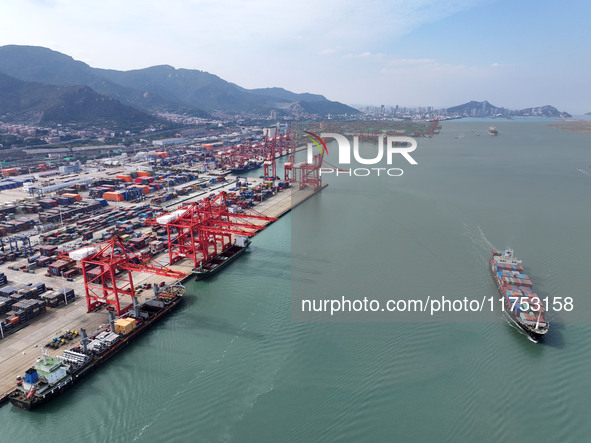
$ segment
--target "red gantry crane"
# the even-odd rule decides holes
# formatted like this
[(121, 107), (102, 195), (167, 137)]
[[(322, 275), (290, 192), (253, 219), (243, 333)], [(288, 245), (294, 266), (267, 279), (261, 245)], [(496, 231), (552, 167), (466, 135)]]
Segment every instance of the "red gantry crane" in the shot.
[(291, 124), (290, 122), (285, 143), (285, 147), (289, 152), (289, 157), (287, 161), (284, 165), (284, 180), (287, 182), (295, 182), (297, 178), (295, 174), (296, 171), (293, 168), (295, 161), (296, 150), (297, 136), (297, 121), (294, 134), (291, 133)]
[(267, 222), (276, 221), (276, 218), (253, 213), (233, 213), (229, 211), (227, 193), (221, 192), (216, 196), (207, 198), (181, 207), (167, 216), (159, 217), (152, 222), (166, 225), (169, 244), (169, 260), (172, 264), (184, 258), (190, 258), (196, 268), (209, 259), (223, 252), (232, 245), (232, 235), (239, 235), (251, 237), (266, 227), (262, 225), (252, 223), (246, 220), (258, 220)]
[(295, 165), (295, 168), (300, 171), (299, 184), (299, 189), (303, 189), (307, 186), (311, 186), (316, 191), (322, 187), (322, 179), (320, 175), (320, 170), (322, 167), (324, 152), (313, 156), (313, 163), (302, 162)]
[(286, 155), (291, 150), (291, 122), (285, 134), (279, 134), (280, 127), (276, 128), (275, 136), (271, 137), (267, 137), (265, 141), (265, 154), (266, 158), (263, 164), (264, 168), (264, 175), (265, 179), (271, 178), (273, 180), (277, 179), (276, 157)]
[[(326, 151), (325, 142), (316, 135), (310, 132), (306, 133), (311, 135), (307, 138), (313, 142), (319, 147), (320, 153), (313, 156), (311, 164), (306, 161), (299, 162), (291, 166), (293, 178), (299, 181), (299, 189), (302, 189), (310, 185), (316, 191), (322, 188), (322, 179), (320, 173), (323, 164), (325, 149)], [(286, 178), (287, 176), (287, 168), (286, 170)], [(293, 156), (295, 158), (295, 151)], [(299, 178), (298, 175), (298, 170), (299, 172)]]
[(265, 142), (266, 158), (263, 164), (264, 168), (264, 174), (265, 179), (272, 179), (273, 181), (277, 178), (276, 171), (276, 160), (275, 162), (276, 154), (276, 150), (278, 134), (274, 135), (276, 136), (269, 138), (268, 136)]
[(132, 277), (132, 272), (149, 273), (177, 279), (185, 278), (186, 274), (172, 270), (152, 260), (146, 260), (141, 258), (133, 252), (116, 236), (109, 240), (85, 249), (87, 255), (80, 260), (84, 282), (88, 313), (101, 304), (114, 305), (117, 315), (121, 315), (126, 312), (132, 307), (133, 303), (125, 307), (121, 307), (120, 296), (129, 296), (132, 301), (135, 295), (135, 290)]

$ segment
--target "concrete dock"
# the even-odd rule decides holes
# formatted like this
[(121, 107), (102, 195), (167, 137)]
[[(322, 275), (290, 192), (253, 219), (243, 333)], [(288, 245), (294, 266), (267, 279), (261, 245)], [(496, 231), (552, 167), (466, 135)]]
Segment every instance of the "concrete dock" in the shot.
[[(108, 323), (108, 315), (104, 308), (88, 314), (82, 275), (75, 277), (73, 281), (64, 282), (61, 277), (48, 277), (40, 270), (33, 274), (16, 271), (3, 267), (2, 271), (7, 275), (9, 285), (43, 282), (46, 286), (58, 291), (65, 287), (74, 289), (76, 296), (75, 301), (57, 308), (47, 308), (47, 312), (22, 329), (0, 340), (0, 398), (14, 387), (17, 375), (23, 376), (26, 369), (33, 365), (43, 349), (47, 349), (49, 355), (61, 354), (64, 349), (68, 349), (78, 343), (78, 338), (56, 350), (43, 347), (55, 337), (58, 337), (68, 330), (78, 331), (83, 327), (90, 333)], [(253, 207), (258, 212), (277, 219), (316, 193), (312, 188), (298, 190), (296, 182), (293, 188), (286, 189)], [(149, 274), (133, 273), (133, 285), (149, 283), (156, 284), (161, 282), (172, 283), (174, 279)], [(193, 265), (187, 258), (174, 264), (170, 268), (187, 274), (191, 273)], [(168, 266), (168, 251), (153, 258), (158, 262)], [(152, 290), (145, 290), (138, 296), (140, 300), (153, 295)]]

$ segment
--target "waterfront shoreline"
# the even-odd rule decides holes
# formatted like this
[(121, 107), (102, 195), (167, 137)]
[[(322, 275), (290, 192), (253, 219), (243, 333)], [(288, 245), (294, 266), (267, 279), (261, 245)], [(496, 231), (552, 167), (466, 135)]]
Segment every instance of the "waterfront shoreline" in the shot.
[[(10, 392), (14, 386), (14, 381), (17, 375), (21, 375), (27, 369), (27, 365), (33, 365), (45, 343), (67, 330), (78, 330), (85, 328), (90, 331), (107, 325), (108, 320), (104, 309), (87, 314), (84, 293), (84, 287), (81, 281), (67, 283), (75, 288), (78, 295), (75, 301), (68, 306), (61, 306), (57, 309), (59, 315), (53, 315), (45, 316), (33, 325), (11, 335), (0, 341), (5, 358), (0, 361), (0, 392)], [(265, 215), (277, 218), (281, 217), (328, 185), (324, 184), (317, 192), (308, 187), (302, 190), (295, 188), (289, 188), (260, 203), (256, 207), (257, 211)], [(170, 278), (156, 276), (148, 274), (133, 275), (135, 284), (153, 283), (162, 280), (169, 284), (174, 283)], [(181, 281), (190, 280), (192, 267), (187, 258), (169, 266), (171, 269), (187, 273)], [(16, 283), (32, 275), (7, 269), (10, 282)], [(256, 221), (254, 223), (268, 225), (274, 222), (262, 221)], [(62, 350), (48, 349), (50, 356)], [(35, 277), (42, 277), (39, 273)]]
[(579, 120), (581, 121), (571, 121), (562, 123), (548, 124), (546, 126), (556, 129), (588, 135), (591, 135), (591, 121), (585, 121)]

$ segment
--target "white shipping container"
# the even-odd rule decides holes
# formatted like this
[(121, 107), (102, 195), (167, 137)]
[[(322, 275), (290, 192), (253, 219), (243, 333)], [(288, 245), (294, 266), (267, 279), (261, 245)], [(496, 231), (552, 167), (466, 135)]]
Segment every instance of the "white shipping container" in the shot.
[(177, 219), (183, 214), (187, 211), (185, 210), (177, 210), (173, 212), (156, 218), (156, 222), (159, 224), (165, 225)]
[(79, 261), (80, 260), (94, 254), (99, 251), (97, 247), (89, 246), (72, 251), (68, 254), (71, 259)]

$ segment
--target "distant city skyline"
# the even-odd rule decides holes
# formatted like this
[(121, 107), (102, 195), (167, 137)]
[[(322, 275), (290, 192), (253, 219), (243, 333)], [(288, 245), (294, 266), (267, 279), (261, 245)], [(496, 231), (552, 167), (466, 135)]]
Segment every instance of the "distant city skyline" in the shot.
[(353, 105), (426, 106), (445, 108), (476, 100), (511, 109), (550, 105), (575, 115), (591, 112), (591, 90), (588, 86), (591, 58), (585, 55), (591, 36), (588, 18), (591, 14), (591, 4), (583, 1), (556, 2), (493, 0), (401, 0), (358, 2), (304, 0), (297, 2), (258, 0), (248, 2), (196, 0), (159, 1), (151, 0), (103, 1), (45, 0), (21, 0), (3, 5), (0, 17), (0, 45), (14, 44), (44, 46), (99, 68), (129, 70), (164, 64), (180, 68), (203, 70), (246, 88), (281, 87), (292, 91), (324, 94), (328, 99)]

